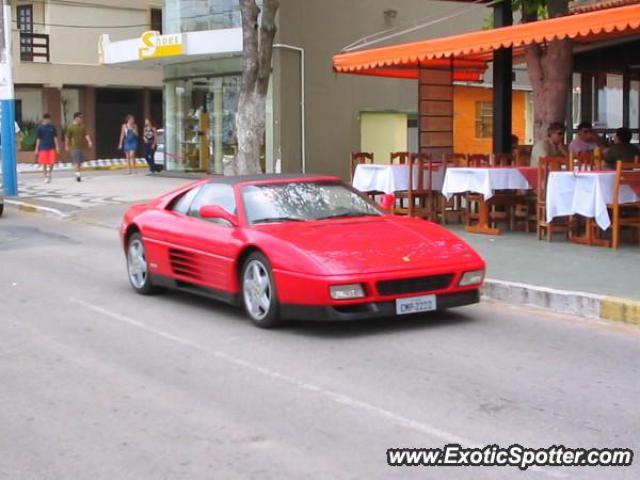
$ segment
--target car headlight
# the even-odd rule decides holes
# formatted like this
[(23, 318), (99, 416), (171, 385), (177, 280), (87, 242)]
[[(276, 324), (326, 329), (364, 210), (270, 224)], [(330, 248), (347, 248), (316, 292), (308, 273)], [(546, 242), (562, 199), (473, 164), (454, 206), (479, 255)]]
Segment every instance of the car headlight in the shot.
[(337, 300), (345, 300), (350, 299), (361, 298), (365, 296), (364, 290), (361, 284), (352, 284), (348, 285), (344, 285), (330, 286), (330, 294), (332, 299)]
[(472, 271), (464, 273), (461, 278), (458, 284), (460, 286), (466, 286), (480, 284), (482, 283), (484, 276), (484, 270), (475, 270), (477, 271)]

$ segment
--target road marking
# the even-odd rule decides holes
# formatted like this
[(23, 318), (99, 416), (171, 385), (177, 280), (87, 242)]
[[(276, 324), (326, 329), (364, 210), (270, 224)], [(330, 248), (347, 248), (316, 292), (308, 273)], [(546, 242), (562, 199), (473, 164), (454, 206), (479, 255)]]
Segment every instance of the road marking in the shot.
[[(154, 328), (134, 319), (91, 303), (70, 296), (69, 301), (104, 316), (135, 327), (147, 332), (215, 357), (234, 365), (294, 386), (300, 389), (327, 397), (338, 403), (352, 408), (366, 411), (397, 423), (402, 426), (439, 439), (447, 443), (457, 443), (466, 447), (481, 448), (480, 444), (428, 424), (405, 417), (391, 411), (331, 390), (309, 383), (249, 361), (234, 356), (219, 350), (211, 350), (187, 339), (175, 335), (166, 331)], [(528, 469), (556, 478), (565, 478), (569, 476), (563, 473), (533, 466)]]

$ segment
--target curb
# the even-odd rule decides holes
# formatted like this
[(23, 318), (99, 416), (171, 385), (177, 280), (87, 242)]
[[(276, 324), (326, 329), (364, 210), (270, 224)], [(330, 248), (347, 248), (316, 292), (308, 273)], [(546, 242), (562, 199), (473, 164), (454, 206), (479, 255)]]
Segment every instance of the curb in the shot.
[(640, 325), (640, 301), (616, 297), (592, 294), (584, 292), (567, 291), (513, 282), (487, 279), (483, 287), (483, 297), (514, 305), (527, 305), (550, 310), (559, 313), (574, 315), (586, 318), (597, 319)]
[(4, 204), (11, 205), (22, 211), (33, 213), (38, 213), (59, 218), (66, 219), (72, 216), (61, 211), (53, 208), (41, 206), (19, 201), (7, 199), (5, 197)]

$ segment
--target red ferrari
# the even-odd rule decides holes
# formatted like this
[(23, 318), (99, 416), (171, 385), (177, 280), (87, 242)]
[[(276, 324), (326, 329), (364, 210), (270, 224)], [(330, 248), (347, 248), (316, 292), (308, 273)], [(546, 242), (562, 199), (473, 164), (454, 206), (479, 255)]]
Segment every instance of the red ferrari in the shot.
[(469, 245), (444, 228), (421, 219), (388, 215), (364, 196), (335, 177), (312, 175), (261, 175), (207, 179), (188, 184), (145, 204), (134, 205), (125, 214), (120, 231), (126, 257), (129, 280), (134, 290), (146, 295), (165, 286), (205, 295), (236, 305), (242, 305), (253, 322), (260, 327), (273, 327), (284, 319), (345, 320), (412, 314), (477, 303), (486, 264)]

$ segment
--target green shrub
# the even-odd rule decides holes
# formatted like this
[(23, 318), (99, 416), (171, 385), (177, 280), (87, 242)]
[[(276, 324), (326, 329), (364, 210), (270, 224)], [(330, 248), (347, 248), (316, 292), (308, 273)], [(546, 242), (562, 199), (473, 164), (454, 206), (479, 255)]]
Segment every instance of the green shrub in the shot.
[(23, 121), (20, 126), (22, 138), (21, 143), (21, 151), (34, 151), (37, 139), (37, 131), (38, 123), (34, 121)]

